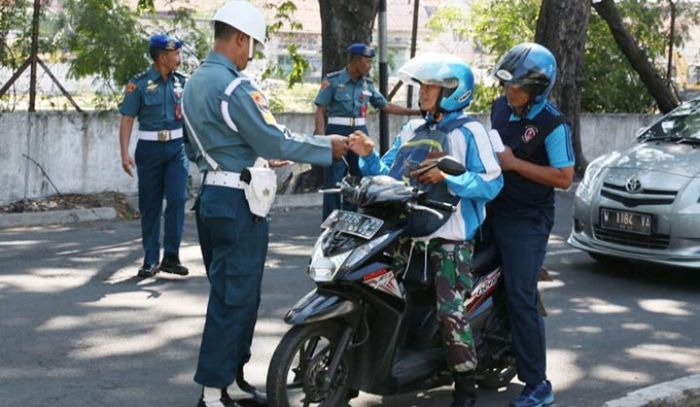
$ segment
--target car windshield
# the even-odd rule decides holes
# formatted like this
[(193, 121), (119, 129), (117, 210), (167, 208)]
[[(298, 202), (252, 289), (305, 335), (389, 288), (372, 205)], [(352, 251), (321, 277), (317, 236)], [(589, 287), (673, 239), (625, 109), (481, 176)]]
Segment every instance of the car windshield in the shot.
[(651, 126), (639, 135), (639, 139), (643, 141), (665, 139), (676, 141), (681, 140), (685, 140), (695, 142), (700, 142), (700, 98), (689, 102), (685, 102), (669, 113), (660, 120)]

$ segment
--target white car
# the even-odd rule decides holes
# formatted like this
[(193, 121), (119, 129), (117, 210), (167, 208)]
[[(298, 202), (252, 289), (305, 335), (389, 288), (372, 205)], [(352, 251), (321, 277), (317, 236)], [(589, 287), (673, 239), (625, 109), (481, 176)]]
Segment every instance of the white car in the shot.
[(684, 103), (647, 128), (640, 131), (637, 145), (623, 151), (614, 151), (592, 161), (576, 191), (573, 213), (573, 230), (567, 242), (571, 245), (587, 252), (593, 257), (602, 261), (617, 258), (638, 260), (680, 267), (700, 268), (700, 98)]

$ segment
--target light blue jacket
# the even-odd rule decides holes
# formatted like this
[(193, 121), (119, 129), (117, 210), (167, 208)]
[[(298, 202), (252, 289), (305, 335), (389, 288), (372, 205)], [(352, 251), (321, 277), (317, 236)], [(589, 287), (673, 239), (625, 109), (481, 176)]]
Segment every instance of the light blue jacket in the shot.
[[(473, 238), (485, 218), (485, 205), (497, 196), (503, 185), (503, 176), (486, 129), (477, 121), (471, 121), (447, 134), (450, 147), (450, 155), (464, 164), (467, 172), (458, 176), (447, 175), (445, 182), (452, 193), (461, 198), (458, 209), (443, 226), (427, 238), (439, 237), (450, 240), (468, 240)], [(363, 175), (387, 175), (400, 147), (415, 135), (415, 130), (426, 123), (422, 118), (411, 121), (405, 125), (395, 139), (391, 149), (380, 159), (376, 151), (366, 157), (360, 157), (359, 166)], [(463, 116), (459, 111), (447, 115), (437, 124), (432, 126), (442, 126)]]

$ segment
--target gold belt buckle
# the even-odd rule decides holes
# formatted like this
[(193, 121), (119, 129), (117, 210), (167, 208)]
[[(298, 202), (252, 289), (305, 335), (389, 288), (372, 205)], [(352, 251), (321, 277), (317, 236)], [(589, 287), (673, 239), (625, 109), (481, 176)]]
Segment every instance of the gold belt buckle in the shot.
[(350, 119), (350, 125), (351, 127), (355, 127), (355, 118), (353, 117), (351, 118)]
[(168, 130), (161, 130), (157, 132), (158, 141), (161, 142), (165, 142), (170, 140), (170, 131)]

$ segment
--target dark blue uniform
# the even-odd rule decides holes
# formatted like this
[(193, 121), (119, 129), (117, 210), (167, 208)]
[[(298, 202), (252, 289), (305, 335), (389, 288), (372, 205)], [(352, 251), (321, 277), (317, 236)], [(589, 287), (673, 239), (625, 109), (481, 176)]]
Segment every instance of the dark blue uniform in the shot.
[[(376, 90), (371, 79), (363, 76), (354, 82), (345, 67), (345, 69), (328, 74), (325, 79), (328, 84), (322, 88), (315, 100), (315, 104), (326, 108), (329, 122), (325, 129), (325, 134), (349, 135), (358, 130), (368, 133), (365, 121), (368, 103), (379, 109), (385, 107), (388, 103), (384, 96)], [(331, 166), (324, 169), (323, 188), (334, 188), (348, 171), (351, 175), (361, 175), (358, 166), (358, 156), (350, 150), (346, 155), (347, 164), (341, 160), (336, 162)], [(323, 198), (323, 220), (334, 210), (340, 208), (340, 196), (336, 194), (325, 194)], [(340, 124), (334, 124), (335, 119), (346, 123)], [(356, 123), (357, 119), (361, 119), (362, 123)]]
[[(537, 384), (546, 379), (546, 353), (544, 321), (539, 314), (537, 303), (537, 282), (545, 256), (548, 239), (554, 220), (554, 189), (526, 178), (513, 171), (504, 171), (504, 189), (489, 206), (495, 237), (502, 256), (508, 309), (519, 379), (523, 382)], [(491, 115), (492, 127), (498, 131), (504, 143), (516, 154), (543, 129), (551, 128), (553, 123), (561, 122), (561, 113), (547, 101), (536, 104), (530, 109), (526, 119), (516, 116), (503, 97), (493, 103)], [(569, 124), (560, 124), (553, 129), (526, 160), (538, 165), (560, 168), (574, 166), (574, 158)]]
[(120, 113), (125, 116), (138, 118), (139, 136), (135, 154), (138, 178), (139, 208), (141, 216), (142, 239), (145, 253), (144, 264), (151, 265), (158, 264), (160, 259), (160, 224), (163, 196), (167, 202), (164, 219), (164, 229), (163, 246), (165, 256), (178, 256), (183, 231), (186, 196), (186, 183), (188, 172), (188, 162), (183, 148), (182, 123), (179, 107), (183, 89), (186, 81), (184, 76), (176, 72), (171, 73), (165, 80), (153, 66), (146, 71), (136, 76), (129, 81), (124, 99), (120, 108)]
[(250, 357), (250, 348), (260, 300), (260, 290), (268, 242), (268, 220), (252, 214), (242, 186), (238, 181), (242, 171), (252, 166), (258, 157), (288, 159), (326, 166), (332, 163), (330, 138), (324, 137), (310, 137), (293, 133), (276, 122), (268, 107), (267, 99), (254, 82), (240, 72), (228, 58), (218, 52), (211, 52), (189, 80), (183, 98), (183, 112), (189, 136), (197, 150), (196, 164), (205, 175), (202, 188), (197, 201), (197, 225), (203, 258), (211, 288), (195, 381), (207, 387), (224, 388), (233, 383), (237, 373)]

